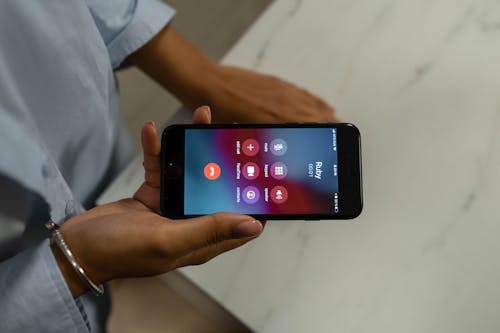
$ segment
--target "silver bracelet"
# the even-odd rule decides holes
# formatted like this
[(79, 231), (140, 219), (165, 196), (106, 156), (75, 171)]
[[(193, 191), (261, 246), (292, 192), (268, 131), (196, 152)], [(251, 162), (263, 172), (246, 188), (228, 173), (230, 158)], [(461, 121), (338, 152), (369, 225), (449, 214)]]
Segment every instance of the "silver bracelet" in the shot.
[(93, 293), (97, 296), (102, 296), (104, 293), (104, 288), (102, 284), (97, 285), (89, 278), (82, 267), (78, 264), (76, 260), (63, 238), (59, 230), (59, 225), (51, 220), (44, 225), (50, 231), (52, 231), (52, 238), (70, 263), (77, 273), (82, 282), (86, 284)]

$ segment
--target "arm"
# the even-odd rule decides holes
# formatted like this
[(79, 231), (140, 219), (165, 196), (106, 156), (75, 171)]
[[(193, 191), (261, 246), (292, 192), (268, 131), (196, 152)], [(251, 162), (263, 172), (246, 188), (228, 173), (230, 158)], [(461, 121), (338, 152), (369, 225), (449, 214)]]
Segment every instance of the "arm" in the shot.
[[(0, 151), (9, 158), (0, 159), (0, 332), (88, 332), (90, 323), (86, 320), (85, 310), (80, 306), (80, 300), (74, 300), (60, 271), (47, 241), (39, 242), (47, 236), (42, 224), (49, 219), (51, 207), (42, 195), (32, 189), (41, 187), (34, 176), (40, 165), (40, 155), (27, 136), (20, 135), (22, 128), (5, 110), (0, 107), (0, 131), (3, 135), (0, 141)], [(17, 154), (21, 149), (24, 154)]]
[[(263, 225), (247, 216), (232, 214), (218, 214), (187, 220), (181, 223), (163, 218), (155, 213), (159, 208), (159, 161), (160, 143), (153, 125), (147, 124), (143, 133), (145, 157), (146, 180), (133, 199), (128, 199), (98, 207), (73, 217), (61, 226), (61, 232), (80, 265), (82, 265), (94, 282), (103, 283), (115, 278), (159, 274), (185, 265), (202, 263), (221, 253), (242, 245), (259, 235)], [(39, 231), (37, 239), (43, 239), (43, 223), (48, 220), (50, 207), (42, 196), (36, 194), (9, 176), (9, 168), (6, 161), (18, 161), (11, 158), (0, 160), (0, 260), (7, 258), (0, 263), (0, 332), (86, 332), (97, 323), (92, 316), (94, 309), (86, 307), (84, 300), (78, 297), (87, 291), (57, 247), (50, 246), (48, 239), (33, 246), (21, 237), (26, 221), (31, 221), (33, 228)], [(20, 142), (24, 138), (20, 129), (0, 111), (0, 129), (6, 134), (15, 129), (13, 134), (0, 141), (0, 151), (11, 153), (16, 145), (12, 141)], [(210, 122), (206, 108), (195, 113), (195, 121), (200, 122)], [(31, 173), (29, 168), (25, 175), (28, 180)], [(28, 249), (21, 251), (21, 247), (30, 244)], [(23, 168), (17, 162), (13, 167)], [(38, 165), (32, 161), (29, 165)]]
[(321, 99), (304, 90), (277, 78), (234, 67), (218, 65), (208, 59), (179, 35), (173, 28), (167, 26), (145, 45), (128, 57), (128, 61), (136, 65), (151, 77), (179, 98), (184, 104), (193, 109), (196, 105), (207, 104), (212, 106), (215, 122), (281, 122), (292, 121), (296, 122), (305, 121), (317, 122), (334, 121), (334, 110)]
[(127, 60), (137, 66), (164, 87), (175, 95), (187, 106), (192, 109), (200, 105), (204, 105), (211, 97), (212, 91), (210, 87), (219, 85), (217, 73), (217, 65), (190, 44), (172, 28), (168, 26), (161, 31), (150, 41), (140, 49), (129, 56)]
[(173, 93), (186, 105), (193, 109), (198, 105), (207, 104), (212, 107), (214, 120), (220, 122), (317, 122), (334, 121), (334, 110), (320, 98), (298, 87), (272, 76), (260, 74), (239, 68), (219, 65), (212, 62), (187, 42), (168, 25), (174, 14), (174, 10), (157, 0), (129, 1), (111, 1), (87, 0), (87, 3), (107, 47), (112, 65), (116, 68), (125, 62), (135, 64), (150, 76)]

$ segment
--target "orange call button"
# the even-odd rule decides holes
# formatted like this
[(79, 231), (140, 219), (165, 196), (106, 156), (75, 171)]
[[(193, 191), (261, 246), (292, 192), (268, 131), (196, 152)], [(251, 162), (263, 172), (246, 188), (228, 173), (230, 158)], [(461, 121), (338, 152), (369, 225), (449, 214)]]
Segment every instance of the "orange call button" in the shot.
[(215, 163), (208, 163), (204, 168), (204, 174), (206, 178), (210, 180), (214, 180), (218, 178), (219, 177), (221, 173), (221, 169), (219, 165)]

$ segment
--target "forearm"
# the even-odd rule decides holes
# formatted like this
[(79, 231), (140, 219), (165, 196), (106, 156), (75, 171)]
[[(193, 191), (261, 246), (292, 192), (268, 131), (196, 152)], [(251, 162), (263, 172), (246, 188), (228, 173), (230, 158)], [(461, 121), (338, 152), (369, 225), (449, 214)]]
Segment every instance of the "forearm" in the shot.
[(211, 61), (198, 51), (171, 28), (166, 27), (151, 40), (127, 59), (131, 63), (136, 65), (156, 81), (180, 99), (183, 104), (194, 110), (199, 105), (209, 105), (212, 109), (213, 121), (229, 123), (238, 122), (262, 122), (266, 123), (281, 122), (328, 122), (335, 121), (333, 108), (320, 98), (301, 88), (275, 77), (235, 67), (219, 65)]
[(178, 34), (172, 27), (167, 26), (157, 35), (150, 41), (137, 51), (129, 56), (127, 60), (138, 67), (169, 91), (179, 98), (184, 104), (193, 109), (200, 105), (210, 103), (212, 93), (210, 87), (214, 87), (218, 84), (218, 80), (216, 72), (218, 65), (209, 59)]

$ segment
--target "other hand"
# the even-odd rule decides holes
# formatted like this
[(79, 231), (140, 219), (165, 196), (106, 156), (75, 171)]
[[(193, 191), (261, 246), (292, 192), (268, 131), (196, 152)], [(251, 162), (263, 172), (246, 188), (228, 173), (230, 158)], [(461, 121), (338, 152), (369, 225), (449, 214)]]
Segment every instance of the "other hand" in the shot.
[(215, 122), (224, 123), (230, 123), (234, 122), (243, 123), (253, 122), (258, 123), (307, 122), (335, 122), (335, 110), (322, 99), (303, 89), (273, 76), (261, 74), (241, 68), (217, 65), (215, 72), (218, 81), (210, 90), (209, 101), (213, 109), (213, 118)]
[(309, 92), (292, 84), (273, 76), (261, 74), (240, 68), (220, 65), (210, 60), (187, 41), (170, 26), (166, 27), (141, 48), (129, 56), (127, 60), (136, 65), (171, 92), (186, 105), (192, 109), (202, 104), (209, 104), (212, 108), (214, 121), (221, 123), (245, 122), (258, 123), (302, 122), (332, 122), (336, 121), (333, 108), (320, 98)]

